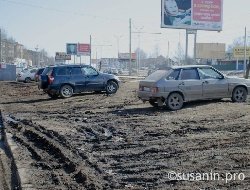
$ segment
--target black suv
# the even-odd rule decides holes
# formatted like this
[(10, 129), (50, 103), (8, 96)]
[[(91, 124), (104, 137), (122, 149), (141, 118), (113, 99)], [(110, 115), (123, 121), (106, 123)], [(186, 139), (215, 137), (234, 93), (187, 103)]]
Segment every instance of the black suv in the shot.
[(97, 92), (106, 91), (107, 94), (111, 94), (116, 93), (119, 87), (119, 77), (109, 74), (100, 73), (90, 66), (86, 65), (61, 65), (59, 66), (52, 66), (46, 67), (40, 77), (39, 88), (46, 92), (50, 97), (55, 98), (59, 96), (66, 98), (71, 97), (75, 93), (79, 93), (89, 91), (93, 91)]

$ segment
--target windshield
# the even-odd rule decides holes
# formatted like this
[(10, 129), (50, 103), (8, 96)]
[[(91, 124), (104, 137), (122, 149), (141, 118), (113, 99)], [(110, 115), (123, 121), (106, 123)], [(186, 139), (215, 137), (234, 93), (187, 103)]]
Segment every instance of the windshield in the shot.
[(162, 78), (172, 72), (172, 69), (168, 70), (158, 70), (154, 72), (150, 75), (147, 77), (146, 76), (146, 80), (151, 80), (156, 81)]

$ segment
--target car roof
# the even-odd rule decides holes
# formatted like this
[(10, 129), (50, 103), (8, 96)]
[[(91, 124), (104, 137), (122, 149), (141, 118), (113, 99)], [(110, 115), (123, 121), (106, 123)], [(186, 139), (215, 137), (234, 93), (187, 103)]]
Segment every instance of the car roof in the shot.
[(173, 66), (170, 68), (175, 69), (190, 68), (211, 68), (211, 66), (209, 65), (184, 65), (180, 66)]
[(68, 65), (51, 65), (47, 67), (89, 67), (90, 65), (76, 64), (70, 64)]

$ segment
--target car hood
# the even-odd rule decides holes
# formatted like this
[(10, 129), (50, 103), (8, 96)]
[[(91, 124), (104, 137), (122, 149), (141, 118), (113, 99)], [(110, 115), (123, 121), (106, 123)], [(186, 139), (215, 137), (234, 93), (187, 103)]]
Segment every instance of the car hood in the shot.
[(104, 73), (100, 73), (101, 76), (107, 79), (114, 79), (118, 81), (121, 81), (119, 79), (116, 75)]
[(250, 79), (238, 78), (240, 77), (232, 76), (228, 76), (226, 77), (229, 83), (240, 83), (245, 84), (249, 86), (250, 86)]

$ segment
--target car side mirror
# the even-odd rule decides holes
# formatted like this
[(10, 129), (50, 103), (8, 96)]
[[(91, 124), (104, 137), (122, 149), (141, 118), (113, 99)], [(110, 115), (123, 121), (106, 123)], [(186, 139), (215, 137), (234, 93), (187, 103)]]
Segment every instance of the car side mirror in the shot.
[(226, 78), (222, 75), (221, 75), (217, 78), (219, 79), (221, 79), (219, 80)]

